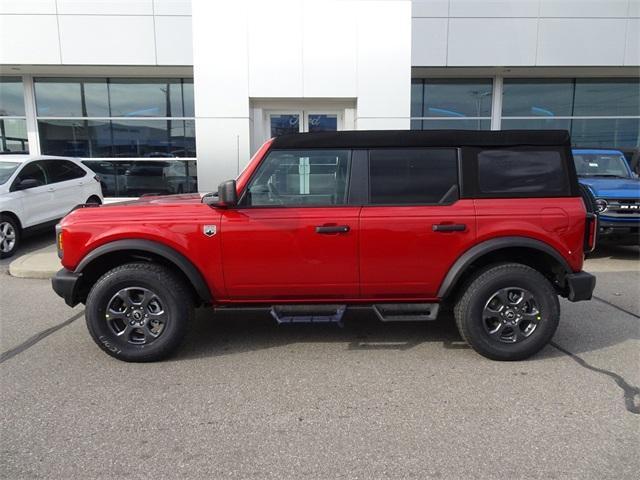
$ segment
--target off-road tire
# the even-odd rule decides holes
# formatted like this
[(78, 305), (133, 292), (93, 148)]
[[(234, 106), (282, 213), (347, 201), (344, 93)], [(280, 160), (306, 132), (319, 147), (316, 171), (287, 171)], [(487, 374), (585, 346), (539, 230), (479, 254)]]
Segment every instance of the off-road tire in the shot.
[[(194, 304), (192, 295), (184, 281), (169, 269), (161, 265), (150, 263), (129, 263), (114, 268), (103, 275), (92, 287), (87, 298), (85, 316), (88, 329), (96, 344), (108, 354), (120, 360), (131, 362), (150, 362), (166, 358), (178, 348), (185, 336), (194, 314)], [(123, 289), (138, 287), (155, 292), (167, 314), (167, 321), (161, 334), (149, 344), (133, 344), (117, 336), (107, 322), (107, 308), (115, 294)]]
[[(559, 322), (560, 308), (557, 295), (552, 285), (540, 272), (526, 265), (515, 263), (505, 263), (488, 266), (471, 277), (462, 289), (454, 308), (454, 314), (460, 335), (475, 351), (489, 359), (507, 361), (523, 360), (540, 351), (553, 337)], [(528, 290), (535, 298), (541, 317), (531, 335), (516, 343), (504, 343), (491, 336), (486, 330), (483, 324), (483, 310), (493, 294), (501, 289), (515, 287)]]

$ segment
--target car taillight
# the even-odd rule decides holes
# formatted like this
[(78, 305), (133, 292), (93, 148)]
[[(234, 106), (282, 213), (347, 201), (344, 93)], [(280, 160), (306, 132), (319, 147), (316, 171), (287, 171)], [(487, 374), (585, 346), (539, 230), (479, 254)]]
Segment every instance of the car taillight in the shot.
[(57, 224), (55, 228), (56, 234), (56, 239), (57, 253), (59, 258), (62, 259), (63, 257), (63, 231), (60, 225), (61, 224)]
[(99, 183), (101, 182), (101, 180), (100, 176), (96, 174), (93, 178)]
[(592, 213), (587, 213), (586, 218), (585, 229), (584, 252), (587, 253), (593, 252), (596, 246), (597, 241), (598, 225), (598, 218), (596, 214)]

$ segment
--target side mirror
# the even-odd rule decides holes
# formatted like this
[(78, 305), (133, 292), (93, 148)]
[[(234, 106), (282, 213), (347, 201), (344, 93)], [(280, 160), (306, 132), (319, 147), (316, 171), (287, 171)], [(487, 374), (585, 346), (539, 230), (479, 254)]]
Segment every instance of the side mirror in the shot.
[(24, 190), (36, 187), (41, 186), (41, 182), (35, 179), (31, 178), (26, 178), (22, 180), (19, 183), (14, 186), (13, 190)]
[(228, 180), (221, 183), (218, 188), (218, 201), (217, 206), (222, 207), (232, 207), (237, 205), (238, 199), (235, 180)]

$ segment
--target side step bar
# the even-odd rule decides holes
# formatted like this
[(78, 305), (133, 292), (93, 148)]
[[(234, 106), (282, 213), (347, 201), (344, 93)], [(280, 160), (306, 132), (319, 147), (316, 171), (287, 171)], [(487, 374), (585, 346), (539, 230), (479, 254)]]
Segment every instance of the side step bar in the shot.
[(424, 303), (404, 304), (381, 304), (373, 305), (372, 308), (380, 320), (384, 322), (397, 321), (431, 321), (436, 320), (439, 308), (439, 304), (435, 303)]
[(336, 323), (342, 326), (342, 319), (346, 309), (346, 305), (275, 305), (271, 307), (270, 313), (278, 324), (291, 323)]
[[(321, 304), (319, 305), (273, 305), (270, 309), (270, 314), (278, 324), (301, 323), (335, 323), (342, 326), (342, 320), (348, 305), (338, 304)], [(370, 306), (358, 305), (348, 306), (353, 309), (372, 308), (378, 318), (383, 322), (400, 321), (431, 321), (436, 320), (440, 305), (436, 303), (416, 303), (410, 304), (402, 303), (400, 304), (375, 304)]]

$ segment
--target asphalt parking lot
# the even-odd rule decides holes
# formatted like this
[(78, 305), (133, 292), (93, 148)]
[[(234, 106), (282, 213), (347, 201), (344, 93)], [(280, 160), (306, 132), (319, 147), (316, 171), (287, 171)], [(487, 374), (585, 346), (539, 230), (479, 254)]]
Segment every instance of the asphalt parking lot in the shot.
[(276, 327), (267, 316), (238, 314), (215, 317), (201, 310), (184, 347), (175, 358), (156, 364), (126, 364), (106, 356), (92, 342), (84, 326), (82, 305), (71, 310), (52, 292), (48, 281), (8, 277), (6, 262), (0, 263), (0, 434), (0, 477), (10, 479), (61, 478), (278, 478), (452, 478), (525, 478), (618, 479), (637, 478), (640, 462), (640, 264), (638, 248), (610, 248), (590, 259), (585, 268), (597, 274), (596, 300), (574, 304), (562, 301), (562, 321), (552, 344), (527, 362), (501, 363), (483, 359), (463, 344), (449, 318), (426, 324), (381, 324), (368, 314), (351, 314), (344, 329), (329, 325)]

